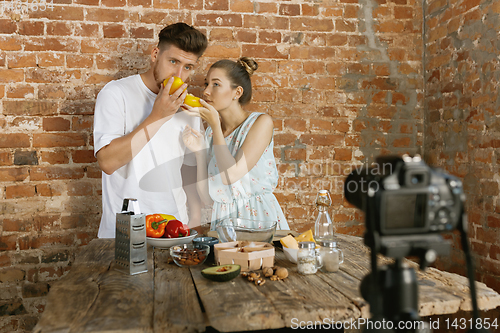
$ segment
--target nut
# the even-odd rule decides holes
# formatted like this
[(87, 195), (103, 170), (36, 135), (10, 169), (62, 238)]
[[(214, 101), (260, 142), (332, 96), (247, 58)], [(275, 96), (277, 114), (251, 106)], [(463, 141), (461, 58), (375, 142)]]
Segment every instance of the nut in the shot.
[(278, 279), (284, 279), (288, 277), (288, 270), (286, 268), (280, 267), (276, 270), (275, 274), (280, 278)]
[(264, 267), (262, 270), (263, 275), (266, 277), (271, 277), (273, 274), (273, 269), (270, 267)]
[(265, 284), (265, 280), (263, 278), (259, 278), (255, 280), (255, 285), (260, 286), (264, 284)]
[(175, 252), (171, 255), (178, 259), (177, 260), (180, 264), (185, 265), (196, 265), (198, 264), (205, 259), (205, 256), (200, 249), (184, 249), (180, 247), (174, 247)]
[(270, 278), (270, 280), (275, 281), (280, 280), (278, 276), (276, 275), (272, 275)]
[(260, 274), (255, 272), (251, 272), (248, 277), (248, 280), (252, 282), (258, 280), (260, 278)]
[(248, 277), (250, 273), (251, 272), (244, 271), (246, 272), (243, 272), (241, 273), (242, 277)]

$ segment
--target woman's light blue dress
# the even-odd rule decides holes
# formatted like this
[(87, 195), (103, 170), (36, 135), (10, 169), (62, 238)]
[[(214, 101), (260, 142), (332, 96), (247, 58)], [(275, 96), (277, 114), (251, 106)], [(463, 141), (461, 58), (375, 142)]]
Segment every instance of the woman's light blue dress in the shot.
[[(204, 134), (209, 146), (207, 159), (208, 163), (208, 180), (210, 197), (214, 200), (212, 215), (211, 230), (215, 230), (216, 224), (223, 219), (228, 217), (262, 221), (278, 221), (277, 229), (290, 230), (282, 210), (273, 192), (277, 185), (279, 177), (273, 152), (274, 139), (272, 139), (259, 160), (247, 174), (233, 184), (224, 185), (218, 169), (213, 146), (213, 135), (212, 130), (209, 126)], [(255, 121), (262, 113), (252, 112), (246, 120), (229, 135), (224, 139), (231, 154), (235, 157)]]

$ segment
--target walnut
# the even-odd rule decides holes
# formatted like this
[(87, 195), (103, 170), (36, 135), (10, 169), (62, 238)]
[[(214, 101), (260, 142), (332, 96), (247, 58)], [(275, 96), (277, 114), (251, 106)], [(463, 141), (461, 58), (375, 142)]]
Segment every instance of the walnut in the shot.
[(270, 278), (270, 280), (275, 281), (279, 280), (279, 277), (276, 275), (272, 275)]
[(241, 276), (245, 278), (249, 276), (250, 274), (250, 272), (246, 271), (244, 272), (243, 273), (242, 271)]
[(262, 267), (262, 272), (265, 277), (271, 277), (273, 274), (273, 269), (270, 267), (264, 267), (263, 269)]
[(263, 278), (259, 278), (255, 280), (255, 285), (260, 286), (264, 284), (265, 282), (265, 280)]
[(260, 274), (255, 272), (251, 272), (248, 277), (248, 280), (252, 282), (255, 281), (260, 278)]
[(284, 279), (288, 277), (288, 270), (286, 268), (280, 267), (276, 270), (275, 274), (280, 278), (278, 279)]

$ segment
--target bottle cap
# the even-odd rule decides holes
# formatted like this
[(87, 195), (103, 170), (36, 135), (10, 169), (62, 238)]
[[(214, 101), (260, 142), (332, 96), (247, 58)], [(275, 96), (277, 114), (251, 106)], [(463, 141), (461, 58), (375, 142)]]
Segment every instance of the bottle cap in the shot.
[(335, 248), (337, 247), (337, 242), (335, 241), (329, 240), (325, 240), (321, 242), (321, 245), (322, 247)]
[(316, 244), (313, 242), (299, 242), (298, 244), (299, 246), (299, 250), (300, 248), (311, 249), (315, 249)]
[(325, 206), (327, 207), (331, 205), (331, 198), (329, 194), (328, 190), (320, 190), (316, 198), (316, 205), (319, 206)]

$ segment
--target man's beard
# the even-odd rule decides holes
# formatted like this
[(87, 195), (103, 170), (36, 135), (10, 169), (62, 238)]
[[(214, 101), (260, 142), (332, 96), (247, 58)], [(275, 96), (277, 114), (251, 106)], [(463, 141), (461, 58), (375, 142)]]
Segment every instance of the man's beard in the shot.
[(159, 78), (158, 68), (158, 64), (157, 61), (154, 65), (153, 72), (154, 79), (159, 89), (160, 89), (163, 81), (163, 79)]

